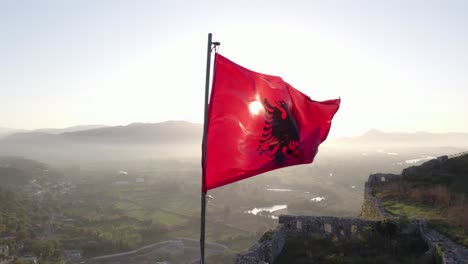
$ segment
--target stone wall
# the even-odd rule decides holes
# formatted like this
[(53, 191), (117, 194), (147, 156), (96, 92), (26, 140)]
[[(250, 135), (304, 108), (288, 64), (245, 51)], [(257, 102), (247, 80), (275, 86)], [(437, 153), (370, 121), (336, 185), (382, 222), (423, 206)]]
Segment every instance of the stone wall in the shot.
[(400, 175), (392, 174), (385, 174), (379, 173), (377, 174), (373, 174), (369, 176), (368, 180), (365, 184), (364, 193), (364, 198), (362, 206), (361, 211), (360, 217), (367, 219), (376, 220), (383, 220), (389, 217), (385, 211), (380, 200), (375, 197), (372, 192), (373, 186), (384, 183), (388, 181), (400, 179), (401, 177)]
[(324, 238), (330, 238), (335, 237), (339, 239), (349, 238), (356, 238), (358, 234), (366, 228), (375, 229), (379, 221), (366, 220), (357, 218), (347, 218), (320, 216), (321, 217), (307, 216), (301, 216), (281, 215), (279, 218), (279, 225), (273, 230), (269, 231), (263, 235), (261, 239), (245, 252), (238, 254), (236, 260), (235, 264), (246, 264), (273, 263), (281, 252), (287, 238), (292, 238), (316, 236)]
[(340, 239), (348, 238), (354, 238), (365, 228), (370, 228), (375, 229), (379, 221), (367, 220), (356, 218), (348, 218), (325, 216), (320, 216), (316, 217), (310, 216), (299, 216), (283, 215), (279, 217), (279, 223), (285, 227), (285, 232), (287, 237), (309, 237), (313, 235), (324, 238), (332, 238), (332, 237)]
[(468, 263), (468, 250), (462, 246), (455, 243), (443, 235), (432, 229), (423, 228), (420, 233), (422, 238), (425, 240), (429, 247), (428, 253), (440, 259), (443, 264), (464, 264)]
[[(275, 229), (268, 232), (246, 252), (238, 254), (236, 260), (235, 264), (258, 264), (273, 263), (282, 251), (287, 238), (297, 238), (315, 236), (325, 238), (350, 239), (356, 238), (359, 234), (365, 230), (377, 230), (382, 221), (371, 220), (367, 220), (359, 218), (347, 218), (320, 216), (321, 217), (307, 216), (301, 216), (281, 215), (279, 218), (279, 224)], [(425, 220), (417, 220), (412, 222), (402, 233), (419, 234), (427, 244), (429, 249), (426, 253), (440, 259), (443, 264), (464, 264), (468, 263), (468, 250), (452, 241), (434, 230), (427, 228)]]
[(283, 224), (279, 224), (276, 228), (265, 233), (260, 240), (251, 247), (247, 250), (249, 251), (238, 254), (236, 258), (236, 264), (252, 264), (273, 263), (281, 252), (284, 246), (287, 234), (285, 226)]
[(401, 178), (401, 175), (397, 174), (383, 173), (375, 173), (377, 174), (373, 174), (369, 175), (368, 179), (366, 183), (370, 184), (371, 186), (376, 185), (382, 183), (389, 182), (387, 181), (397, 180)]

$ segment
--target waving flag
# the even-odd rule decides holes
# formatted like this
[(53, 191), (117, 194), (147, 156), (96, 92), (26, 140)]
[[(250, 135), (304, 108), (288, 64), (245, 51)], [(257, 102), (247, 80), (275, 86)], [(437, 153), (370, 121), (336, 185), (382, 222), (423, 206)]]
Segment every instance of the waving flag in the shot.
[(333, 117), (340, 105), (340, 99), (331, 100), (320, 102), (314, 101), (284, 81), (279, 77), (255, 72), (238, 65), (219, 54), (216, 54), (212, 90), (208, 112), (207, 132), (206, 167), (203, 172), (204, 180), (202, 186), (203, 192), (218, 187), (262, 173), (279, 168), (312, 162), (318, 150), (319, 145), (327, 138)]

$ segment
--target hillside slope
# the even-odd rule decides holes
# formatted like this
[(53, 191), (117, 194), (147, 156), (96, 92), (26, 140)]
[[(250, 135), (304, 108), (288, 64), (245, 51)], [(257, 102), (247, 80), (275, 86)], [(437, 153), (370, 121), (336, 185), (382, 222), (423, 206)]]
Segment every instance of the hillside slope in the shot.
[(378, 199), (380, 199), (385, 210), (391, 217), (396, 218), (404, 223), (416, 219), (423, 219), (427, 221), (430, 227), (447, 236), (454, 241), (468, 248), (468, 152), (467, 154), (451, 157), (444, 156), (427, 162), (419, 166), (410, 167), (402, 171), (401, 177), (395, 177), (389, 178), (385, 181), (373, 185), (372, 192)]
[(426, 186), (429, 187), (435, 185), (441, 185), (447, 187), (452, 192), (468, 195), (468, 152), (466, 154), (449, 158), (442, 157), (438, 159), (431, 160), (419, 166), (415, 166), (407, 168), (402, 172), (403, 179), (409, 183), (414, 187), (422, 187)]

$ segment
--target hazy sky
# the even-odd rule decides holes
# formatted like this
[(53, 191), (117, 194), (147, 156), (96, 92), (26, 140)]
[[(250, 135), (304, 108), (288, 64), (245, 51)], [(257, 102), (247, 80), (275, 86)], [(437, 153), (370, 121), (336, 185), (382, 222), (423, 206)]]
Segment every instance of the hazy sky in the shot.
[(136, 122), (158, 122), (170, 119), (202, 122), (207, 33), (212, 31), (215, 40), (221, 42), (220, 53), (240, 64), (255, 71), (281, 76), (292, 85), (317, 100), (342, 97), (342, 105), (332, 127), (332, 135), (346, 135), (360, 133), (372, 128), (388, 131), (429, 131), (433, 132), (468, 131), (468, 1), (372, 1), (263, 1), (247, 0), (211, 1), (69, 0), (44, 1), (0, 0), (0, 127), (20, 128), (61, 127), (85, 124), (121, 125)]

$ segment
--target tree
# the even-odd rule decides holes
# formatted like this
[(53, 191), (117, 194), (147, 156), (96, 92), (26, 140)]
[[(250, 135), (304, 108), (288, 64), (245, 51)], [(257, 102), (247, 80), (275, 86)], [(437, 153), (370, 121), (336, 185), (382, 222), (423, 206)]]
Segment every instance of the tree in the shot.
[(21, 230), (17, 232), (16, 235), (16, 239), (19, 241), (23, 240), (29, 237), (27, 232), (25, 230)]
[(48, 258), (54, 255), (56, 250), (56, 242), (51, 240), (45, 241), (40, 240), (36, 240), (32, 242), (31, 251), (37, 256), (41, 256), (47, 258)]
[(16, 257), (15, 258), (12, 263), (13, 264), (27, 264), (25, 262), (20, 259)]

